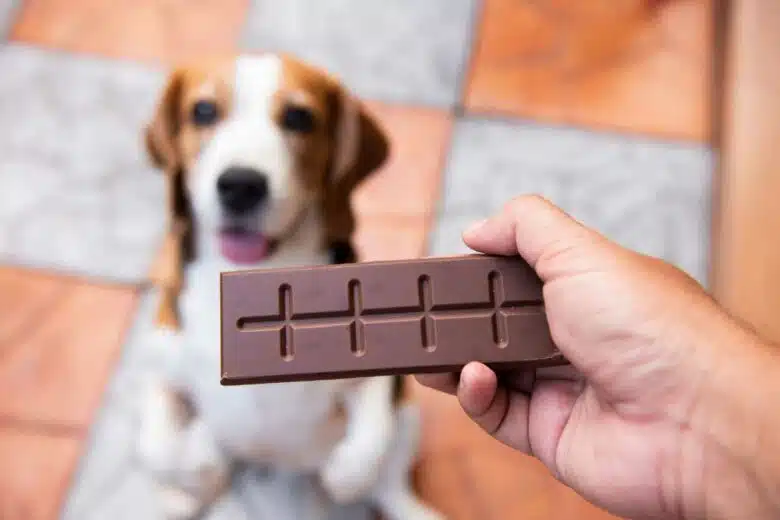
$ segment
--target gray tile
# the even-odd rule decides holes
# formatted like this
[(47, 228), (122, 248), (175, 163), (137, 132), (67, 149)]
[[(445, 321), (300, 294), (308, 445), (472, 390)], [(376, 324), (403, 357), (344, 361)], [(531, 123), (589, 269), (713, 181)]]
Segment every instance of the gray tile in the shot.
[(706, 284), (710, 225), (710, 187), (713, 165), (711, 152), (705, 147), (663, 143), (561, 128), (546, 128), (499, 121), (465, 120), (457, 124), (444, 183), (442, 210), (432, 245), (443, 250), (455, 247), (465, 221), (497, 212), (512, 197), (526, 193), (538, 193), (548, 198), (578, 219), (627, 247), (668, 260)]
[(243, 38), (243, 47), (251, 49), (279, 50), (291, 53), (325, 68), (343, 79), (361, 96), (375, 99), (437, 105), (452, 105), (456, 100), (459, 83), (469, 47), (470, 25), (474, 0), (396, 0), (391, 2), (380, 0), (289, 0), (282, 2), (266, 0), (253, 0)]
[(491, 214), (487, 211), (480, 212), (474, 211), (462, 214), (443, 214), (438, 217), (437, 222), (434, 228), (431, 232), (428, 248), (428, 254), (432, 256), (448, 256), (472, 253), (474, 252), (465, 245), (462, 239), (462, 234), (466, 227), (473, 223), (489, 216)]
[[(262, 519), (266, 517), (260, 516), (250, 516), (247, 511), (246, 507), (235, 493), (230, 493), (215, 504), (208, 512), (204, 514), (204, 520), (250, 520), (254, 518)], [(295, 518), (291, 516), (288, 518)]]
[(361, 505), (339, 507), (331, 504), (321, 493), (311, 478), (285, 473), (262, 476), (249, 471), (238, 478), (235, 488), (250, 519), (270, 519), (285, 518), (307, 520), (370, 520), (369, 509)]
[(151, 168), (142, 147), (141, 130), (151, 112), (163, 80), (162, 73), (135, 64), (72, 56), (14, 45), (0, 48), (0, 67), (15, 73), (0, 75), (0, 237), (0, 260), (128, 281), (136, 281), (144, 278), (156, 249), (164, 219), (164, 188), (162, 175)]
[(68, 519), (79, 519), (86, 518), (89, 512), (100, 507), (106, 496), (123, 483), (134, 470), (133, 463), (135, 456), (133, 452), (139, 429), (138, 417), (134, 410), (109, 402), (100, 413), (94, 425), (84, 453), (65, 504), (63, 518)]
[(153, 480), (150, 476), (139, 470), (133, 468), (128, 471), (126, 475), (105, 490), (103, 494), (87, 508), (73, 515), (67, 508), (62, 520), (101, 520), (109, 518), (113, 520), (135, 520), (141, 518), (151, 520), (164, 520), (163, 512), (157, 499)]
[(5, 40), (8, 32), (11, 28), (21, 2), (20, 0), (0, 0), (0, 41)]

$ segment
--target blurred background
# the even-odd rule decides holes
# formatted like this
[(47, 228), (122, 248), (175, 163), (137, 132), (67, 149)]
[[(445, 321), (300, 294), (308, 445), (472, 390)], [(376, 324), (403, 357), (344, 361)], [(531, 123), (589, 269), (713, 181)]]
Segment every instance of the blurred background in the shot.
[[(163, 178), (145, 158), (140, 136), (170, 66), (205, 52), (277, 50), (291, 52), (340, 76), (390, 132), (392, 159), (354, 198), (359, 217), (358, 245), (365, 260), (405, 258), (466, 252), (459, 235), (465, 226), (500, 209), (507, 200), (522, 193), (540, 193), (623, 245), (671, 261), (711, 288), (718, 275), (725, 300), (759, 327), (776, 332), (778, 249), (755, 229), (780, 230), (778, 214), (769, 198), (780, 191), (773, 163), (756, 159), (755, 146), (771, 147), (771, 139), (750, 140), (744, 130), (777, 136), (777, 102), (763, 105), (721, 92), (723, 44), (715, 0), (169, 0), (0, 0), (0, 519), (9, 520), (159, 518), (151, 488), (131, 449), (139, 426), (135, 401), (143, 376), (159, 364), (159, 353), (148, 347), (156, 299), (151, 298), (149, 272), (159, 248), (165, 219)], [(452, 399), (415, 388), (424, 406), (425, 432), (416, 485), (425, 498), (453, 519), (607, 519), (606, 515), (554, 481), (536, 462), (505, 449), (472, 426)], [(740, 43), (763, 36), (760, 45), (777, 48), (780, 19), (776, 1), (734, 3)], [(255, 510), (252, 518), (277, 518), (248, 502), (296, 497), (298, 483), (270, 483), (246, 477), (235, 501)], [(739, 48), (740, 80), (751, 77), (753, 97), (780, 83), (777, 73), (769, 77), (756, 55)], [(720, 106), (730, 106), (733, 132), (722, 140)], [(360, 518), (362, 511), (336, 512), (334, 518)], [(729, 152), (726, 170), (718, 167), (720, 151)], [(229, 512), (215, 512), (213, 518), (236, 518)], [(740, 268), (751, 272), (736, 282)], [(730, 191), (718, 188), (726, 177)]]

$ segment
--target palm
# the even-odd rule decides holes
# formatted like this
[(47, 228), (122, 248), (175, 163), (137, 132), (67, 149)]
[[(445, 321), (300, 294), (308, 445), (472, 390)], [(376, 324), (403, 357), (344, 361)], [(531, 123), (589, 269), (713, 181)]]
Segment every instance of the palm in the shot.
[[(665, 496), (664, 483), (670, 484), (669, 477), (677, 474), (676, 469), (679, 465), (678, 454), (665, 452), (664, 447), (681, 446), (677, 439), (671, 438), (680, 435), (677, 429), (658, 419), (635, 419), (623, 417), (612, 407), (600, 400), (592, 386), (588, 386), (574, 403), (555, 450), (554, 469), (562, 479), (579, 492), (594, 499), (599, 505), (617, 513), (641, 510), (651, 513), (650, 517), (667, 518), (673, 517), (677, 511), (672, 499)], [(532, 436), (536, 433), (531, 422)]]
[[(677, 378), (679, 362), (672, 344), (685, 338), (664, 338), (664, 323), (686, 312), (687, 297), (672, 302), (665, 290), (669, 272), (643, 278), (619, 276), (620, 267), (609, 271), (583, 268), (561, 256), (556, 267), (558, 278), (544, 288), (551, 329), (556, 341), (566, 352), (582, 356), (576, 364), (588, 374), (588, 382), (579, 394), (558, 411), (561, 418), (559, 435), (552, 435), (556, 422), (549, 419), (550, 395), (534, 396), (530, 407), (529, 433), (532, 446), (541, 446), (548, 466), (575, 489), (611, 511), (628, 513), (640, 510), (647, 512), (650, 518), (679, 517), (678, 493), (669, 494), (670, 484), (678, 487), (685, 483), (669, 481), (679, 477), (683, 458), (695, 455), (666, 449), (685, 445), (679, 418), (690, 408), (695, 392), (694, 380)], [(634, 274), (644, 262), (636, 257), (628, 257), (626, 262)], [(588, 310), (583, 313), (583, 302), (587, 302)]]

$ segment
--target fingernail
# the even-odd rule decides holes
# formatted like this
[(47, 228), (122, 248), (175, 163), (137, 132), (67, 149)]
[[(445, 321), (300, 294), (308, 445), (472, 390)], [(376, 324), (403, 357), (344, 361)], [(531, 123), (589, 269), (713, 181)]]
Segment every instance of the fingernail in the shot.
[(484, 219), (470, 225), (464, 232), (464, 235), (472, 235), (482, 229), (488, 221), (488, 219)]

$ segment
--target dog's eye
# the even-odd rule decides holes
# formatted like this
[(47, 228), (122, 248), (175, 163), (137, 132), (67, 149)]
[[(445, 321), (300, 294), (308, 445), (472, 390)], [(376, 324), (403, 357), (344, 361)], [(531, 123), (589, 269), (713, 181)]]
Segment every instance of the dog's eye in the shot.
[(315, 122), (313, 114), (307, 108), (293, 106), (289, 106), (284, 109), (281, 120), (281, 124), (284, 129), (295, 132), (305, 133), (309, 133), (313, 131), (315, 126)]
[(197, 101), (192, 109), (192, 119), (195, 125), (200, 126), (209, 126), (216, 122), (219, 116), (219, 111), (216, 103), (209, 101)]

